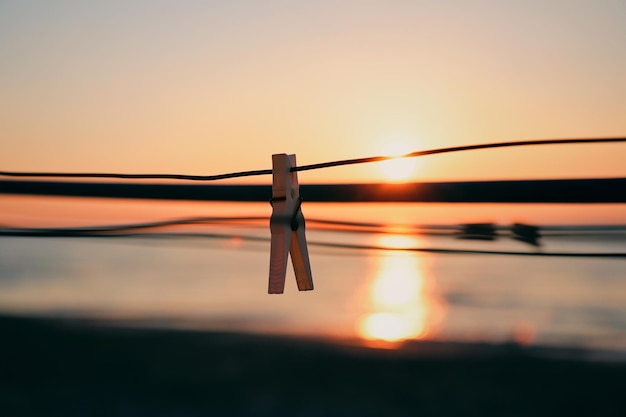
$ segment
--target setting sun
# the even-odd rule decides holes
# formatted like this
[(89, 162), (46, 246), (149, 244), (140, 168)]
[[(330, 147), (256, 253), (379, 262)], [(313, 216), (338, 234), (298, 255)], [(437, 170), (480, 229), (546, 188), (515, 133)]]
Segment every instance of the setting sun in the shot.
[(385, 143), (382, 148), (382, 155), (391, 157), (392, 159), (380, 163), (380, 170), (387, 180), (394, 182), (398, 182), (406, 180), (414, 173), (416, 166), (416, 158), (402, 158), (403, 155), (415, 151), (415, 149), (411, 149), (409, 139), (395, 138)]

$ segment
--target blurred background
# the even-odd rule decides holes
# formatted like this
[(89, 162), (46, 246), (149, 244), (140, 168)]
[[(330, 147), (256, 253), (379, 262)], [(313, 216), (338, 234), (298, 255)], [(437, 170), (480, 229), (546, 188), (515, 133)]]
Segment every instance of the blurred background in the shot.
[[(0, 230), (121, 225), (197, 217), (255, 217), (254, 221), (216, 221), (150, 229), (124, 237), (0, 237), (0, 326), (3, 331), (0, 405), (14, 415), (160, 415), (411, 415), (420, 410), (443, 414), (566, 414), (620, 415), (626, 407), (615, 389), (623, 376), (626, 347), (625, 259), (600, 255), (625, 252), (625, 204), (307, 203), (303, 203), (316, 290), (299, 294), (289, 268), (285, 295), (267, 295), (270, 204), (255, 203), (149, 201), (0, 194)], [(618, 1), (427, 1), (257, 2), (247, 1), (1, 2), (0, 11), (0, 167), (1, 171), (163, 173), (202, 175), (270, 168), (273, 153), (296, 153), (299, 165), (376, 155), (393, 155), (434, 148), (511, 140), (623, 136), (626, 131), (626, 25), (626, 3)], [(300, 172), (300, 184), (623, 177), (626, 146), (618, 143), (495, 149)], [(510, 237), (514, 222), (543, 227), (539, 247)], [(497, 236), (461, 240), (464, 223), (496, 226)], [(269, 175), (221, 182), (228, 184), (271, 184)], [(329, 228), (313, 220), (376, 224), (366, 230), (351, 225)], [(397, 248), (452, 249), (455, 253), (401, 251)], [(582, 257), (547, 257), (555, 252), (594, 255)], [(308, 405), (288, 396), (317, 399)]]

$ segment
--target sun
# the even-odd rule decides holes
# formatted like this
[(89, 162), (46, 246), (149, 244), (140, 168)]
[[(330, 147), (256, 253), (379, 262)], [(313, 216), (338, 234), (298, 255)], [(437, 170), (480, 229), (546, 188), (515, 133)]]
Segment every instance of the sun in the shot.
[(414, 173), (417, 164), (415, 158), (402, 158), (402, 156), (413, 151), (410, 147), (408, 140), (392, 139), (384, 143), (381, 149), (382, 155), (391, 157), (392, 159), (380, 163), (379, 167), (382, 173), (389, 182), (401, 182), (407, 180)]

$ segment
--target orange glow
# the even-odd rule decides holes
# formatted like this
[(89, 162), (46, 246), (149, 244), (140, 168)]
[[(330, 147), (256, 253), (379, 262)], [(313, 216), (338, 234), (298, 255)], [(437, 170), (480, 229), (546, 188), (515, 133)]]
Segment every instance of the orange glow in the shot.
[[(46, 3), (14, 2), (16, 6), (2, 9), (5, 25), (0, 50), (4, 51), (0, 103), (0, 165), (3, 170), (38, 171), (214, 174), (270, 168), (272, 153), (296, 153), (300, 165), (388, 153), (392, 155), (427, 149), (515, 139), (620, 136), (626, 132), (626, 94), (616, 94), (615, 86), (622, 86), (626, 65), (620, 42), (626, 35), (622, 14), (588, 1), (562, 14), (547, 2), (518, 2), (514, 9), (482, 0), (480, 6), (451, 8), (444, 2), (429, 2), (417, 8), (410, 2), (373, 2), (370, 8), (353, 1), (338, 7), (330, 2), (289, 2), (272, 8), (254, 1), (245, 9), (223, 0), (209, 12), (204, 2), (193, 2), (171, 14), (171, 6), (127, 9), (124, 2), (98, 2), (98, 6), (47, 9)], [(369, 164), (304, 172), (300, 183), (372, 181), (404, 181), (418, 165), (421, 180), (624, 176), (625, 145), (607, 145), (506, 149), (424, 158), (396, 159), (372, 168)], [(510, 19), (511, 15), (541, 17), (532, 31), (525, 30), (526, 19)], [(244, 182), (269, 183), (268, 177), (248, 177)], [(69, 15), (86, 26), (65, 23)], [(37, 29), (46, 27), (45, 46)], [(580, 20), (591, 26), (581, 32)]]
[[(438, 305), (429, 289), (433, 285), (427, 285), (427, 277), (424, 273), (417, 254), (398, 252), (388, 254), (381, 258), (377, 275), (369, 285), (368, 292), (368, 311), (361, 319), (358, 325), (358, 332), (361, 337), (367, 340), (377, 340), (387, 342), (398, 342), (410, 339), (419, 339), (424, 337), (432, 327)], [(380, 243), (387, 246), (398, 247), (416, 246), (416, 239), (405, 236), (385, 236), (380, 239)]]
[(402, 155), (412, 152), (411, 146), (409, 140), (401, 138), (396, 139), (394, 138), (384, 144), (382, 151), (383, 155), (391, 157), (392, 159), (380, 163), (379, 168), (381, 172), (388, 181), (393, 182), (401, 182), (409, 179), (416, 169), (417, 162), (415, 158), (402, 158)]
[(372, 283), (372, 299), (377, 306), (392, 308), (399, 306), (409, 306), (415, 301), (415, 295), (420, 292), (423, 283), (419, 276), (419, 271), (415, 271), (415, 260), (411, 257), (407, 256), (384, 257), (381, 261), (381, 272), (378, 279)]
[(515, 326), (513, 330), (513, 340), (517, 343), (521, 345), (530, 345), (535, 341), (536, 337), (536, 331), (535, 327), (530, 322), (522, 321)]
[(406, 248), (415, 247), (418, 241), (414, 238), (409, 236), (399, 235), (384, 235), (379, 238), (379, 243), (381, 246), (400, 249), (401, 248)]
[(418, 338), (423, 334), (424, 328), (424, 324), (422, 320), (396, 313), (376, 313), (365, 317), (361, 323), (360, 331), (366, 338), (383, 340), (387, 342), (394, 342), (411, 338)]
[(234, 236), (229, 239), (225, 241), (224, 246), (229, 249), (234, 250), (239, 249), (242, 247), (243, 243), (243, 239), (239, 236)]

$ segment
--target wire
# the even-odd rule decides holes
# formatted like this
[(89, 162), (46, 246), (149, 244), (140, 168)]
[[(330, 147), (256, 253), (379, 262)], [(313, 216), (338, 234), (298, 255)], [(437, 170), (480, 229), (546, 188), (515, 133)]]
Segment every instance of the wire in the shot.
[[(61, 234), (65, 236), (73, 234), (98, 233), (114, 233), (167, 228), (175, 226), (206, 225), (244, 223), (247, 227), (261, 224), (265, 227), (269, 219), (265, 216), (216, 216), (208, 217), (200, 216), (194, 217), (145, 222), (108, 225), (96, 225), (73, 227), (57, 227), (35, 228), (14, 227), (7, 225), (0, 225), (0, 235), (11, 233), (22, 235), (36, 234), (45, 235)], [(345, 233), (368, 233), (402, 235), (434, 235), (438, 236), (449, 235), (458, 236), (466, 225), (472, 226), (476, 223), (461, 224), (457, 225), (449, 224), (394, 224), (378, 222), (360, 222), (315, 218), (306, 218), (307, 228), (312, 230), (331, 231)], [(550, 225), (536, 226), (544, 237), (599, 236), (605, 236), (626, 235), (626, 224), (608, 225)], [(485, 226), (492, 227), (495, 233), (505, 233), (510, 231), (512, 226), (500, 225), (488, 223)], [(284, 221), (289, 222), (291, 216), (287, 216)], [(494, 237), (504, 237), (500, 234), (494, 234)]]
[[(4, 227), (0, 228), (0, 236), (15, 237), (44, 237), (83, 238), (92, 237), (107, 238), (137, 237), (152, 238), (204, 238), (223, 239), (236, 237), (249, 241), (269, 241), (266, 237), (200, 232), (144, 232), (151, 229), (160, 229), (185, 225), (229, 224), (235, 222), (239, 222), (254, 226), (260, 221), (266, 221), (267, 217), (255, 216), (238, 216), (236, 217), (197, 217), (128, 224), (74, 227), (38, 228), (26, 228)], [(520, 240), (515, 234), (514, 228), (492, 224), (432, 225), (417, 224), (393, 225), (381, 223), (356, 222), (324, 219), (309, 219), (308, 223), (314, 225), (313, 230), (332, 231), (343, 233), (361, 233), (376, 234), (449, 236), (464, 239), (472, 238), (462, 233), (467, 226), (488, 226), (494, 234), (488, 239), (479, 240), (494, 240), (501, 237), (509, 237)], [(626, 258), (626, 253), (612, 252), (543, 252), (480, 250), (443, 248), (417, 248), (411, 247), (397, 248), (375, 245), (365, 245), (346, 243), (310, 241), (311, 246), (341, 249), (368, 250), (394, 250), (448, 254), (518, 255), (523, 256), (582, 257)], [(626, 238), (626, 225), (564, 225), (560, 226), (528, 226), (538, 231), (536, 238), (545, 237), (553, 238), (579, 236), (605, 237), (613, 235), (618, 238)], [(524, 241), (535, 246), (541, 246), (536, 242)]]
[(497, 148), (544, 145), (567, 144), (598, 143), (613, 143), (626, 142), (626, 138), (587, 138), (583, 139), (556, 139), (540, 140), (512, 141), (482, 144), (451, 147), (434, 149), (414, 152), (396, 156), (379, 156), (345, 160), (314, 164), (294, 167), (290, 171), (303, 171), (324, 168), (383, 161), (392, 159), (416, 157), (439, 154), (464, 151)]
[(440, 254), (464, 254), (487, 255), (531, 256), (548, 257), (589, 257), (612, 258), (621, 258), (626, 259), (626, 252), (569, 252), (513, 251), (472, 250), (466, 249), (441, 248), (425, 247), (405, 247), (401, 248), (372, 245), (362, 245), (312, 241), (307, 243), (313, 246), (318, 246), (330, 248), (345, 249), (372, 250), (395, 251), (422, 252)]
[[(406, 158), (465, 151), (496, 148), (564, 144), (603, 143), (613, 143), (626, 142), (626, 138), (583, 138), (581, 139), (559, 139), (512, 141), (481, 144), (450, 147), (418, 151), (397, 156), (379, 156), (335, 161), (292, 167), (291, 172), (303, 171), (349, 165), (377, 162), (401, 158)], [(242, 177), (266, 175), (273, 174), (271, 169), (245, 171), (205, 176), (177, 174), (126, 174), (104, 173), (65, 173), (43, 172), (24, 172), (0, 171), (0, 176), (23, 177), (54, 177), (77, 178), (109, 178), (132, 179), (168, 179), (202, 181), (210, 181)]]
[[(553, 252), (531, 251), (503, 251), (424, 247), (392, 247), (376, 245), (366, 245), (326, 242), (322, 241), (307, 241), (308, 246), (351, 250), (417, 252), (439, 254), (495, 255), (518, 256), (561, 257), (604, 258), (626, 259), (626, 252)], [(205, 233), (130, 233), (112, 234), (89, 231), (82, 233), (66, 233), (52, 229), (50, 233), (30, 232), (26, 230), (22, 232), (17, 229), (4, 231), (0, 230), (0, 236), (25, 237), (40, 237), (89, 238), (192, 238), (230, 239), (235, 238), (251, 242), (270, 242), (269, 238), (265, 237), (235, 234)]]
[(127, 174), (105, 173), (61, 173), (43, 172), (39, 173), (35, 172), (20, 172), (0, 171), (0, 176), (25, 177), (54, 177), (77, 178), (107, 178), (130, 179), (172, 179), (181, 180), (204, 181), (210, 181), (250, 176), (267, 175), (272, 173), (271, 169), (261, 170), (237, 172), (207, 176), (203, 176), (179, 174)]

